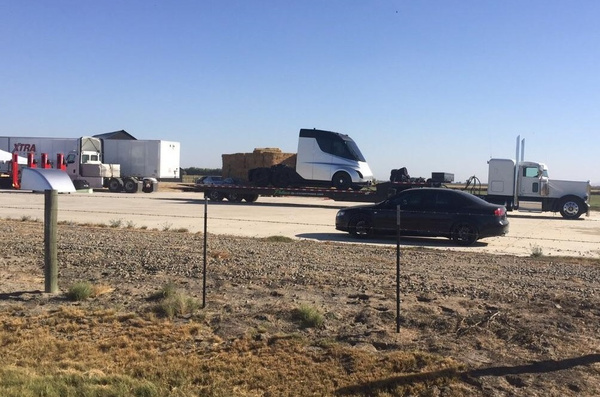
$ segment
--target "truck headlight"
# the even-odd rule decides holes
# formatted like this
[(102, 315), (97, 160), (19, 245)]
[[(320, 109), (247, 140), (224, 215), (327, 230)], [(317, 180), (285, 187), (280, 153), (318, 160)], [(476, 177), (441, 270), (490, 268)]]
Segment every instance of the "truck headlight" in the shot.
[(345, 213), (344, 211), (338, 211), (337, 215), (335, 216), (338, 217), (342, 217), (346, 214)]

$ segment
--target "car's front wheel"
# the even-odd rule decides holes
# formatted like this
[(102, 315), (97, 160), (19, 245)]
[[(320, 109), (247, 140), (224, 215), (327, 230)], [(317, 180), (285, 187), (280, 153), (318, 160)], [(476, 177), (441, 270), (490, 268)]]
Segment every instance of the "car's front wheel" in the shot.
[(466, 222), (461, 222), (454, 226), (451, 237), (454, 242), (460, 245), (467, 246), (471, 245), (477, 241), (479, 237), (478, 231), (476, 227), (470, 223)]
[(373, 222), (365, 216), (357, 216), (350, 221), (349, 228), (350, 234), (355, 237), (360, 238), (369, 238), (374, 235)]

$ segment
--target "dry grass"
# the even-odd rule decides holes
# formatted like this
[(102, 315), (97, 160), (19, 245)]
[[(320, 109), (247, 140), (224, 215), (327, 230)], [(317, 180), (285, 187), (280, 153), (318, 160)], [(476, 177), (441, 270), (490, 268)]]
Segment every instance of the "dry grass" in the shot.
[[(3, 358), (3, 367), (0, 371), (0, 396), (175, 396), (332, 395), (341, 390), (346, 395), (426, 395), (433, 385), (445, 386), (450, 395), (461, 395), (461, 386), (454, 380), (459, 369), (455, 361), (430, 354), (396, 351), (381, 355), (359, 349), (332, 344), (326, 346), (308, 346), (302, 338), (272, 338), (266, 341), (246, 338), (225, 342), (214, 336), (207, 326), (193, 321), (177, 323), (108, 311), (87, 312), (78, 308), (65, 307), (55, 312), (27, 318), (20, 317), (17, 310), (0, 312), (0, 354)], [(397, 377), (419, 373), (419, 377)]]

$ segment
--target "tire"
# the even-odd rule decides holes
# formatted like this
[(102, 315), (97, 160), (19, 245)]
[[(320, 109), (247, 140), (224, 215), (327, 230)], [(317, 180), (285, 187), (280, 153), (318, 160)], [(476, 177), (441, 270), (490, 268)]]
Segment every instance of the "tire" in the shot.
[(136, 179), (128, 178), (124, 180), (123, 187), (126, 193), (133, 193), (137, 192), (138, 188)]
[(110, 192), (121, 192), (123, 188), (123, 184), (121, 180), (117, 178), (112, 178), (109, 180), (108, 187)]
[(584, 210), (584, 202), (578, 197), (572, 196), (561, 199), (559, 206), (561, 214), (563, 218), (572, 220), (577, 219), (583, 214)]
[(374, 236), (374, 231), (372, 221), (368, 217), (364, 216), (358, 216), (351, 220), (349, 226), (349, 231), (352, 236), (358, 238), (370, 238)]
[(244, 195), (243, 198), (246, 202), (251, 203), (257, 201), (257, 200), (259, 196), (258, 194), (246, 194), (248, 195)]
[(345, 172), (338, 172), (333, 176), (332, 181), (332, 186), (340, 190), (347, 190), (351, 187), (352, 181), (350, 176)]
[(146, 178), (143, 180), (143, 184), (142, 191), (145, 193), (150, 193), (154, 191), (157, 188), (158, 182), (156, 179), (152, 178)]
[(237, 202), (235, 203), (241, 202), (243, 198), (242, 195), (241, 195), (237, 193), (228, 193), (227, 196), (227, 200), (231, 202)]
[(217, 191), (208, 191), (205, 193), (205, 197), (207, 197), (212, 201), (217, 201), (215, 202), (221, 201), (224, 199), (223, 195)]
[(466, 222), (461, 222), (454, 226), (452, 230), (451, 238), (457, 245), (467, 246), (471, 245), (477, 241), (479, 237), (478, 231), (476, 227), (470, 223)]

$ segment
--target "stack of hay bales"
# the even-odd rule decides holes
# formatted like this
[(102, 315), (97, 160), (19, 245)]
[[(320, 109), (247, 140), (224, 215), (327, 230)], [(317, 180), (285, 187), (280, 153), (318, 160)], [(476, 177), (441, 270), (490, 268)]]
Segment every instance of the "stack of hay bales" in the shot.
[(239, 179), (243, 181), (248, 181), (248, 171), (253, 168), (268, 167), (279, 164), (284, 164), (295, 169), (296, 159), (296, 153), (284, 153), (278, 148), (255, 148), (252, 153), (222, 154), (222, 173), (223, 177), (230, 177)]

